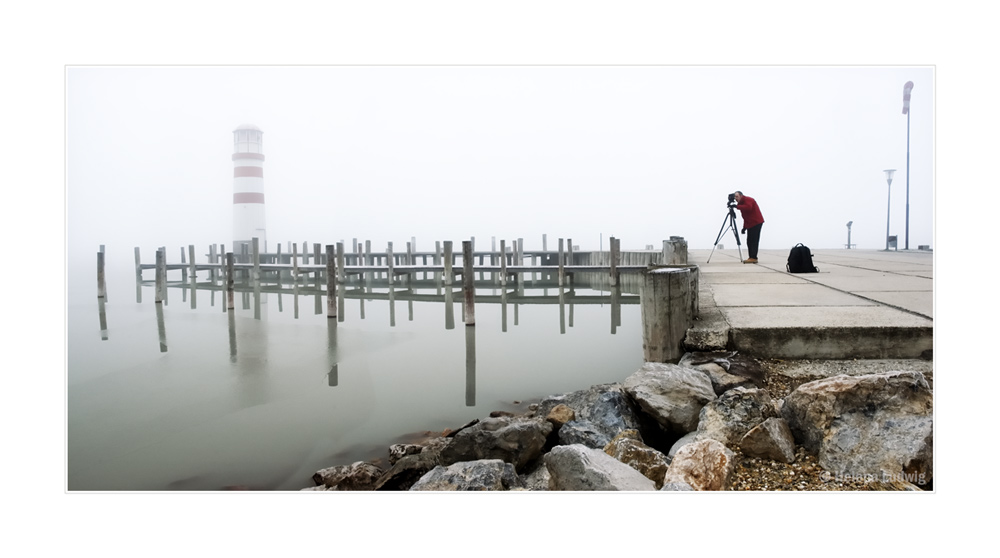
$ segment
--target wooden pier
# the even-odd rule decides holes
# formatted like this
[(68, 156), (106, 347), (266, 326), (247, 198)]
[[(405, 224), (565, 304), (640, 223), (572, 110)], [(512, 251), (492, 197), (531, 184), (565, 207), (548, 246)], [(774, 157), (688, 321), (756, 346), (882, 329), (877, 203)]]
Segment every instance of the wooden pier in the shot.
[[(305, 249), (300, 258), (297, 244), (291, 243), (289, 252), (261, 253), (257, 239), (241, 245), (239, 256), (220, 245), (210, 245), (206, 263), (196, 263), (193, 244), (181, 249), (180, 263), (167, 264), (165, 247), (157, 250), (154, 264), (142, 264), (139, 247), (135, 248), (136, 302), (141, 302), (142, 286), (153, 286), (161, 337), (161, 351), (166, 348), (162, 309), (167, 302), (168, 286), (191, 289), (191, 306), (195, 307), (197, 290), (211, 290), (213, 307), (215, 290), (225, 292), (224, 311), (229, 312), (231, 327), (237, 292), (242, 294), (243, 309), (247, 309), (252, 291), (256, 319), (260, 317), (261, 294), (277, 293), (280, 312), (282, 294), (293, 294), (296, 319), (299, 295), (315, 296), (315, 314), (322, 314), (321, 297), (327, 296), (326, 315), (335, 322), (344, 320), (343, 300), (358, 299), (363, 320), (365, 300), (389, 300), (390, 324), (395, 325), (395, 301), (408, 301), (412, 320), (413, 301), (444, 302), (446, 330), (454, 327), (452, 304), (461, 299), (463, 324), (475, 326), (475, 302), (502, 305), (502, 328), (506, 332), (507, 304), (515, 306), (515, 326), (519, 304), (559, 304), (560, 328), (565, 334), (565, 310), (568, 306), (571, 327), (573, 304), (611, 304), (611, 333), (620, 325), (622, 304), (642, 304), (644, 358), (649, 361), (669, 362), (679, 358), (684, 334), (698, 314), (698, 267), (687, 263), (687, 242), (677, 236), (663, 242), (663, 250), (620, 251), (620, 241), (612, 236), (609, 251), (581, 252), (559, 238), (557, 252), (546, 251), (544, 236), (542, 251), (524, 251), (522, 238), (513, 242), (510, 251), (501, 239), (500, 250), (475, 251), (474, 239), (462, 241), (460, 254), (453, 253), (453, 241), (435, 242), (435, 252), (414, 252), (415, 240), (407, 244), (406, 253), (394, 253), (390, 242), (384, 252), (373, 252), (367, 240), (362, 247), (355, 239), (353, 253), (345, 253), (344, 243), (313, 245), (311, 264)], [(107, 295), (105, 281), (105, 256), (103, 244), (97, 256), (102, 339), (107, 339), (104, 306)], [(578, 275), (588, 287), (608, 291), (608, 296), (578, 295), (573, 281)], [(545, 296), (525, 295), (525, 288), (545, 290)], [(167, 281), (170, 271), (181, 271), (181, 281)], [(154, 270), (155, 280), (144, 280), (143, 271)], [(546, 294), (549, 288), (558, 290), (557, 297)], [(436, 293), (418, 293), (418, 289), (435, 289)], [(491, 288), (494, 294), (476, 293)]]
[[(407, 243), (406, 253), (395, 253), (391, 241), (382, 252), (372, 252), (370, 241), (353, 241), (353, 252), (346, 253), (343, 242), (325, 245), (313, 244), (311, 256), (304, 242), (301, 257), (297, 243), (288, 243), (290, 250), (262, 253), (257, 239), (239, 245), (239, 254), (225, 251), (225, 245), (209, 245), (206, 263), (197, 263), (193, 244), (180, 249), (180, 263), (166, 263), (166, 248), (158, 248), (154, 264), (142, 264), (139, 247), (135, 247), (135, 272), (137, 301), (141, 302), (141, 287), (148, 283), (142, 275), (145, 270), (155, 270), (154, 291), (157, 305), (167, 301), (167, 285), (226, 292), (226, 310), (234, 309), (235, 292), (307, 294), (311, 289), (317, 297), (317, 314), (320, 295), (327, 295), (327, 317), (337, 319), (344, 298), (383, 298), (373, 289), (388, 288), (388, 300), (462, 300), (463, 322), (470, 327), (475, 324), (476, 289), (491, 286), (503, 290), (501, 297), (481, 296), (483, 302), (543, 303), (548, 297), (533, 299), (523, 296), (525, 288), (558, 288), (560, 304), (585, 304), (598, 297), (578, 297), (573, 289), (575, 276), (587, 277), (602, 289), (606, 286), (616, 306), (639, 302), (622, 296), (622, 277), (630, 277), (636, 294), (644, 272), (654, 267), (671, 266), (686, 267), (687, 243), (677, 236), (664, 241), (662, 250), (647, 249), (621, 252), (619, 239), (611, 237), (608, 251), (586, 252), (575, 250), (571, 239), (558, 239), (558, 251), (548, 251), (544, 235), (541, 251), (523, 250), (523, 239), (514, 240), (509, 250), (505, 240), (500, 240), (500, 249), (485, 251), (475, 251), (475, 238), (461, 242), (461, 253), (454, 253), (452, 241), (435, 242), (435, 252), (414, 251), (415, 239)], [(98, 258), (98, 297), (107, 297), (104, 282), (104, 255), (103, 246)], [(437, 295), (417, 294), (415, 288), (437, 288)], [(181, 281), (169, 282), (167, 276), (170, 271), (181, 271)], [(207, 277), (207, 281), (197, 282), (199, 276)]]

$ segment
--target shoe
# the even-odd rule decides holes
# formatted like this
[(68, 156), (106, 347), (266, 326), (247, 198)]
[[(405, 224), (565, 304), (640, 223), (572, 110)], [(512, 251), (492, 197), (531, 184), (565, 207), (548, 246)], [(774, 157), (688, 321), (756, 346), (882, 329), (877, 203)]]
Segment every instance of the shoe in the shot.
[(750, 263), (753, 264), (759, 263), (758, 262), (757, 258), (749, 258), (743, 261), (744, 264)]

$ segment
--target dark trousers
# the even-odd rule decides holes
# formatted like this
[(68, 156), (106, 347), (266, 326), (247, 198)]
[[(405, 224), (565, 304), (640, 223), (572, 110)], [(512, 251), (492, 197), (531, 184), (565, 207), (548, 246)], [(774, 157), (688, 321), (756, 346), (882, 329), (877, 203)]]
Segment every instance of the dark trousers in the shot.
[(747, 243), (749, 258), (756, 259), (758, 254), (758, 249), (761, 230), (763, 223), (747, 229)]

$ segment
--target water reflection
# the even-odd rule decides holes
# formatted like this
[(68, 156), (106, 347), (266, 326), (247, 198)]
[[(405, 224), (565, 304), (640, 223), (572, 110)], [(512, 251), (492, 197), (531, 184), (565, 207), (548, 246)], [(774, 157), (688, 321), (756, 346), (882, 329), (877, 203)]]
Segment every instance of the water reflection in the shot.
[(339, 380), (339, 358), (337, 348), (337, 339), (338, 321), (334, 319), (327, 319), (327, 346), (330, 369), (327, 375), (329, 387), (337, 387)]
[(467, 407), (474, 407), (476, 404), (476, 326), (469, 325), (465, 327), (466, 371), (466, 386), (465, 403)]
[[(230, 310), (221, 298), (224, 316), (218, 316), (214, 295), (226, 296), (226, 280), (201, 271), (200, 276), (169, 283), (169, 289), (191, 289), (191, 304), (154, 304), (148, 292), (144, 304), (110, 308), (93, 302), (92, 289), (87, 289), (88, 307), (71, 315), (69, 374), (70, 489), (112, 489), (165, 490), (178, 478), (202, 478), (188, 489), (213, 489), (230, 484), (298, 490), (318, 468), (369, 459), (372, 446), (381, 454), (399, 435), (416, 430), (444, 430), (498, 409), (516, 411), (511, 402), (624, 378), (642, 358), (637, 328), (630, 327), (609, 339), (606, 320), (611, 319), (613, 330), (622, 322), (621, 306), (637, 304), (638, 297), (624, 290), (586, 288), (578, 275), (561, 290), (554, 282), (535, 281), (477, 284), (477, 325), (456, 329), (456, 308), (464, 293), (459, 282), (449, 288), (433, 276), (401, 278), (392, 285), (374, 278), (369, 288), (362, 277), (337, 285), (337, 318), (298, 312), (299, 297), (320, 295), (321, 307), (329, 303), (324, 284), (310, 278), (255, 281), (237, 272), (233, 290), (243, 303)], [(116, 323), (116, 339), (106, 343), (93, 334), (93, 309), (96, 305), (103, 340), (109, 318)], [(396, 320), (395, 312), (405, 300), (408, 320)], [(626, 309), (625, 322), (636, 323), (637, 306)], [(137, 302), (153, 283), (137, 284)], [(158, 335), (161, 353), (151, 346), (152, 335)], [(339, 379), (339, 366), (345, 365), (345, 381)], [(170, 342), (164, 324), (171, 320)], [(223, 341), (228, 334), (228, 359)]]
[(102, 340), (108, 340), (108, 330), (106, 314), (105, 303), (105, 297), (100, 297), (102, 298), (98, 298), (99, 312), (100, 335)]
[(235, 363), (237, 360), (237, 348), (235, 322), (235, 313), (233, 309), (228, 309), (227, 312), (229, 336), (230, 356), (230, 362)]
[(162, 304), (155, 304), (159, 339), (160, 352), (167, 352), (167, 347), (165, 325), (164, 321), (163, 306)]

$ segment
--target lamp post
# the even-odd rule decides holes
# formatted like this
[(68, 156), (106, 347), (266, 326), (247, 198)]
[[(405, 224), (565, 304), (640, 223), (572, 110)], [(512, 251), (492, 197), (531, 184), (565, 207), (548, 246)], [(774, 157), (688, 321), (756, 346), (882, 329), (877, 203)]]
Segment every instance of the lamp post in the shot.
[(889, 247), (889, 231), (891, 200), (891, 187), (892, 179), (895, 169), (884, 170), (886, 177), (888, 186), (887, 187), (887, 224), (886, 239), (885, 250), (888, 251)]
[(908, 81), (904, 86), (904, 99), (903, 114), (907, 114), (907, 136), (906, 175), (906, 194), (905, 249), (909, 249), (908, 243), (909, 237), (909, 173), (910, 151), (910, 112), (909, 108), (911, 92), (914, 85), (912, 81)]
[(848, 232), (848, 236), (847, 249), (851, 249), (851, 227), (853, 223), (853, 221), (849, 221), (846, 226), (847, 226)]

